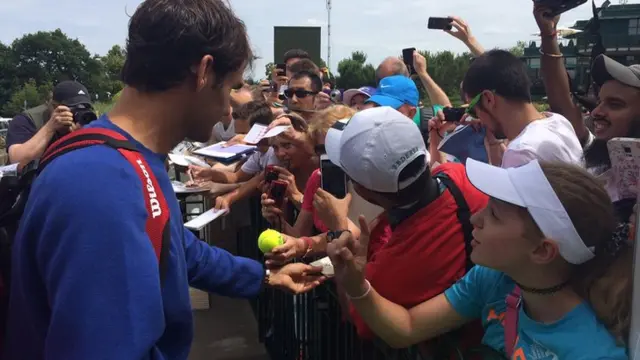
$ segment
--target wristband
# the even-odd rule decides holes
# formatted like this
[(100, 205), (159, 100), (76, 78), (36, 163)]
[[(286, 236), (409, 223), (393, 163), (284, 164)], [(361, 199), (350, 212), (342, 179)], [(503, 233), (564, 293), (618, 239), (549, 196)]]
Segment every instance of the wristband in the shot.
[(372, 287), (369, 281), (365, 279), (365, 284), (366, 282), (367, 287), (366, 291), (361, 295), (359, 296), (354, 296), (356, 297), (349, 295), (345, 290), (345, 296), (350, 300), (361, 300), (367, 297), (370, 293), (372, 289)]
[(313, 249), (313, 240), (309, 237), (302, 237), (301, 240), (303, 240), (305, 243), (307, 248), (306, 249), (305, 255), (302, 257), (306, 257)]
[(539, 52), (541, 55), (553, 58), (562, 58), (565, 56), (562, 54), (558, 54), (546, 53), (541, 49), (539, 49)]

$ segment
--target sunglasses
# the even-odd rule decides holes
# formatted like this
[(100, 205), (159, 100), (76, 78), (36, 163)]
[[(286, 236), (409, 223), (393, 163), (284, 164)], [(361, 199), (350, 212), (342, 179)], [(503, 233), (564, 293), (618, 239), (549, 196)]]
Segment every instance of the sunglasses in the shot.
[(482, 97), (483, 93), (481, 92), (475, 96), (469, 103), (468, 107), (466, 109), (465, 113), (470, 116), (477, 119), (478, 117), (476, 112), (476, 108)]
[(314, 96), (318, 94), (318, 92), (304, 90), (302, 89), (293, 89), (289, 88), (284, 91), (284, 93), (285, 97), (289, 99), (293, 98), (294, 94), (297, 98), (304, 98), (310, 95)]

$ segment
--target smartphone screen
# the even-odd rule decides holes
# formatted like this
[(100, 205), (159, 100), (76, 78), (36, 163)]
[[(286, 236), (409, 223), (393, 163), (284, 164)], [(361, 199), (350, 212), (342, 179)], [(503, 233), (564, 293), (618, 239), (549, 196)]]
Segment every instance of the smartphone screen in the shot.
[(463, 116), (465, 115), (466, 109), (464, 108), (444, 107), (442, 110), (445, 117), (445, 121), (450, 122), (460, 122)]
[(331, 162), (326, 155), (321, 155), (321, 184), (322, 189), (328, 192), (337, 198), (341, 199), (345, 197), (347, 193), (346, 175), (342, 169)]
[(276, 67), (276, 72), (278, 75), (279, 76), (285, 76), (286, 74), (286, 64), (277, 64)]
[(407, 48), (402, 50), (402, 54), (403, 60), (405, 64), (409, 70), (411, 76), (412, 75), (416, 73), (416, 72), (413, 65), (413, 55), (416, 48)]
[(269, 197), (275, 201), (276, 206), (280, 208), (284, 204), (284, 200), (287, 188), (287, 183), (279, 180), (273, 180), (271, 184), (269, 195)]
[(443, 30), (451, 30), (452, 28), (451, 21), (453, 21), (449, 18), (443, 17), (430, 17), (428, 20), (428, 29)]

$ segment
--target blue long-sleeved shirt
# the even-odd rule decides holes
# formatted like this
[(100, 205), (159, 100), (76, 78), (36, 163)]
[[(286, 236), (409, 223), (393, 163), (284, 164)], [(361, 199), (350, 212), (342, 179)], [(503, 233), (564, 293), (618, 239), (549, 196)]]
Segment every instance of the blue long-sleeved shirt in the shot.
[[(153, 171), (167, 200), (171, 216), (171, 240), (167, 271), (161, 289), (157, 259), (145, 230), (146, 214), (142, 184), (129, 162), (115, 150), (106, 146), (95, 146), (71, 152), (53, 161), (35, 182), (15, 240), (6, 355), (8, 359), (122, 360), (133, 359), (187, 359), (193, 336), (193, 324), (188, 286), (232, 297), (252, 297), (259, 292), (264, 274), (263, 266), (256, 261), (234, 256), (199, 240), (183, 226), (179, 205), (164, 167), (165, 156), (154, 153), (134, 141)], [(132, 140), (130, 136), (103, 117), (90, 126), (115, 129)]]

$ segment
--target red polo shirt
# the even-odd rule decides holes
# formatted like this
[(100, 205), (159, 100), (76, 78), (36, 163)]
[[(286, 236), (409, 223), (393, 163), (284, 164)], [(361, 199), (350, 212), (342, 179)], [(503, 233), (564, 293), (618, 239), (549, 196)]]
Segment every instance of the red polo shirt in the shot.
[[(434, 201), (397, 225), (393, 230), (390, 239), (385, 244), (372, 236), (371, 242), (376, 244), (377, 250), (369, 253), (368, 263), (366, 267), (366, 277), (381, 296), (407, 308), (411, 308), (445, 291), (465, 274), (466, 259), (464, 238), (462, 228), (457, 216), (457, 205), (449, 190), (445, 191)], [(456, 183), (465, 198), (473, 214), (487, 206), (488, 197), (479, 191), (469, 182), (463, 165), (454, 163), (446, 163), (432, 170), (434, 175), (443, 172)], [(359, 335), (364, 338), (372, 338), (373, 334), (352, 305), (350, 313)], [(381, 221), (372, 232), (373, 235), (387, 233), (390, 229), (389, 221)]]

